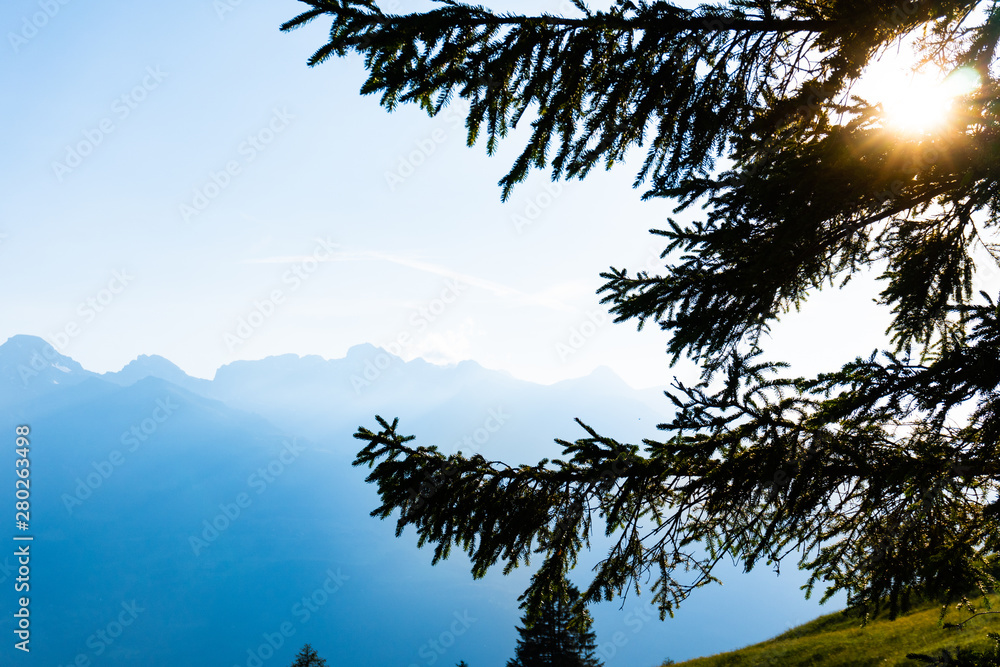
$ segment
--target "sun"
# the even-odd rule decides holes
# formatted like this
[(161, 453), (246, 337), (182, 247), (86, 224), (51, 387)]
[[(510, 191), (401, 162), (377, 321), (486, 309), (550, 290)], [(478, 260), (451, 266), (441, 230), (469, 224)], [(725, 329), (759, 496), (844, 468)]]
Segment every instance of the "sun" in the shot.
[(951, 117), (956, 100), (973, 92), (981, 83), (977, 73), (970, 68), (963, 67), (947, 72), (929, 63), (916, 70), (912, 69), (917, 57), (911, 52), (901, 50), (895, 53), (888, 53), (870, 65), (859, 81), (855, 94), (871, 103), (881, 105), (885, 127), (907, 134), (923, 134), (930, 133), (943, 126)]

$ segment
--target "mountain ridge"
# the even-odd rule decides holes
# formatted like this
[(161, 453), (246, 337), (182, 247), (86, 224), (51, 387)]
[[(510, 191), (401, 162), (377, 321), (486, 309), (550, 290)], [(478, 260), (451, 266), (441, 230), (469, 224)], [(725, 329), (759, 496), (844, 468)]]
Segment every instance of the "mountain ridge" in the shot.
[[(0, 432), (13, 434), (17, 425), (30, 425), (33, 523), (39, 553), (32, 569), (33, 612), (39, 619), (36, 656), (40, 664), (73, 664), (78, 656), (99, 657), (86, 651), (88, 638), (112, 619), (123, 600), (148, 610), (105, 654), (114, 664), (174, 665), (247, 664), (247, 653), (289, 618), (336, 664), (427, 664), (420, 651), (443, 632), (456, 610), (480, 619), (438, 664), (455, 664), (460, 658), (489, 667), (511, 652), (520, 612), (517, 601), (532, 574), (527, 567), (507, 575), (497, 571), (474, 583), (463, 552), (432, 567), (430, 550), (419, 551), (412, 530), (396, 537), (393, 521), (374, 521), (369, 513), (379, 505), (377, 490), (365, 481), (366, 471), (351, 465), (361, 445), (352, 436), (360, 426), (376, 428), (375, 415), (400, 419), (400, 433), (417, 435), (416, 443), (517, 464), (559, 457), (564, 449), (555, 440), (588, 437), (573, 418), (621, 441), (642, 442), (671, 407), (661, 396), (653, 407), (608, 370), (550, 385), (535, 384), (469, 361), (442, 367), (420, 359), (405, 361), (371, 345), (354, 346), (342, 360), (290, 354), (228, 364), (211, 380), (190, 377), (164, 357), (143, 354), (116, 372), (95, 374), (38, 338), (28, 336), (0, 344), (0, 392), (16, 401), (0, 401)], [(742, 645), (767, 634), (805, 602), (783, 599), (771, 619), (746, 619), (717, 646)], [(290, 610), (342, 567), (345, 584), (324, 606), (311, 611), (310, 627)], [(690, 605), (690, 621), (671, 622), (679, 638), (718, 614), (708, 596)], [(594, 611), (599, 631), (609, 638), (623, 621), (618, 603)], [(627, 663), (660, 634), (651, 633), (611, 648)], [(594, 534), (594, 551), (581, 555), (580, 573), (595, 565), (609, 538)], [(392, 642), (352, 640), (372, 636), (372, 618), (393, 628)], [(267, 665), (290, 664), (295, 647), (285, 644)], [(766, 590), (773, 605), (779, 598), (772, 581), (757, 579), (747, 587)], [(0, 469), (14, 470), (14, 447), (0, 448)], [(649, 628), (655, 624), (645, 599), (640, 616)], [(0, 615), (0, 632), (10, 632), (13, 617)], [(195, 663), (190, 654), (192, 646), (202, 647)], [(31, 369), (27, 387), (18, 372)], [(0, 554), (0, 584), (6, 566)], [(795, 580), (788, 595), (799, 597)]]
[(290, 365), (352, 363), (362, 362), (361, 371), (368, 365), (379, 372), (384, 364), (381, 357), (387, 358), (390, 366), (399, 363), (430, 367), (434, 369), (464, 371), (472, 370), (499, 374), (509, 379), (540, 386), (551, 386), (575, 382), (592, 377), (632, 391), (646, 391), (631, 386), (609, 366), (601, 365), (585, 375), (562, 379), (552, 383), (541, 383), (516, 377), (504, 370), (487, 368), (474, 359), (466, 359), (447, 364), (438, 364), (418, 357), (408, 361), (370, 343), (361, 343), (350, 346), (344, 357), (326, 358), (315, 354), (301, 355), (290, 353), (271, 355), (255, 360), (236, 360), (219, 366), (211, 379), (192, 376), (168, 359), (158, 354), (141, 354), (118, 370), (99, 373), (85, 369), (79, 362), (59, 352), (44, 338), (28, 334), (15, 334), (0, 344), (0, 376), (7, 373), (6, 364), (13, 362), (32, 371), (41, 372), (40, 362), (47, 369), (62, 366), (72, 372), (98, 376), (124, 387), (150, 375), (173, 382), (178, 385), (203, 386), (234, 370), (261, 363)]

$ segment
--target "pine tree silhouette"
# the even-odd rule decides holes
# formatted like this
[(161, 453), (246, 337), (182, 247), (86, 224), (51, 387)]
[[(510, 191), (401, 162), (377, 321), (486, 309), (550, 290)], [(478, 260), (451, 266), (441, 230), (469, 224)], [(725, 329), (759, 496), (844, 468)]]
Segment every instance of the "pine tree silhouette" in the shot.
[(595, 658), (596, 638), (591, 629), (592, 619), (584, 607), (580, 616), (574, 619), (574, 606), (580, 599), (579, 589), (564, 579), (561, 587), (543, 602), (537, 613), (527, 612), (522, 620), (524, 626), (517, 628), (520, 636), (515, 651), (515, 657), (507, 662), (507, 667), (601, 667), (602, 663)]
[(327, 661), (319, 656), (315, 650), (307, 642), (296, 656), (296, 660), (291, 667), (328, 667)]

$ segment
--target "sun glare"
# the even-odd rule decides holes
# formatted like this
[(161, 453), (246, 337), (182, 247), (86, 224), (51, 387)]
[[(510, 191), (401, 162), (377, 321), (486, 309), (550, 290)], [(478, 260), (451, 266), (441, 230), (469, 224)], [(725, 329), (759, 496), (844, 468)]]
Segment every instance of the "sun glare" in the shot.
[(955, 100), (972, 92), (980, 85), (978, 73), (968, 68), (960, 68), (949, 73), (929, 64), (916, 71), (911, 70), (915, 57), (912, 53), (888, 54), (870, 66), (861, 79), (856, 94), (874, 104), (880, 104), (884, 112), (885, 126), (905, 133), (929, 133), (940, 127), (950, 118)]

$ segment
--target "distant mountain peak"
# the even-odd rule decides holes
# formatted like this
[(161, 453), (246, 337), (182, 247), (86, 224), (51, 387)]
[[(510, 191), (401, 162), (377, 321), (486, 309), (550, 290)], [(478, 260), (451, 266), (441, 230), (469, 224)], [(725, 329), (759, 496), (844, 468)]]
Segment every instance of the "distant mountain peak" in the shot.
[(131, 367), (137, 367), (146, 368), (150, 367), (167, 368), (181, 370), (174, 363), (159, 355), (151, 355), (141, 354), (135, 359), (124, 366), (122, 370)]
[(60, 353), (47, 341), (41, 337), (21, 334), (12, 336), (0, 346), (0, 365), (5, 367), (11, 365), (26, 365), (37, 371), (50, 367), (55, 368), (64, 373), (79, 372), (86, 372), (79, 363), (71, 358)]
[(40, 337), (28, 335), (16, 335), (11, 337), (0, 346), (0, 400), (13, 401), (29, 395), (37, 395), (45, 392), (56, 386), (75, 385), (95, 375), (87, 371), (76, 361), (60, 353), (48, 342)]
[(148, 355), (142, 354), (124, 366), (120, 371), (105, 373), (103, 378), (125, 387), (150, 376), (156, 377), (177, 383), (189, 379), (186, 373), (169, 360), (159, 355)]
[(611, 368), (605, 365), (599, 365), (590, 373), (590, 377), (592, 377), (604, 380), (612, 380), (618, 382), (624, 382), (618, 374)]
[(101, 374), (101, 379), (122, 387), (129, 387), (146, 381), (150, 378), (166, 382), (194, 393), (204, 394), (210, 390), (211, 381), (190, 376), (175, 364), (162, 356), (142, 354), (124, 366), (120, 371)]
[(634, 389), (620, 377), (614, 370), (607, 366), (603, 365), (597, 367), (588, 374), (583, 376), (564, 380), (555, 384), (561, 384), (572, 385), (583, 387), (598, 387), (603, 391), (610, 391), (616, 393), (624, 391), (631, 391)]

